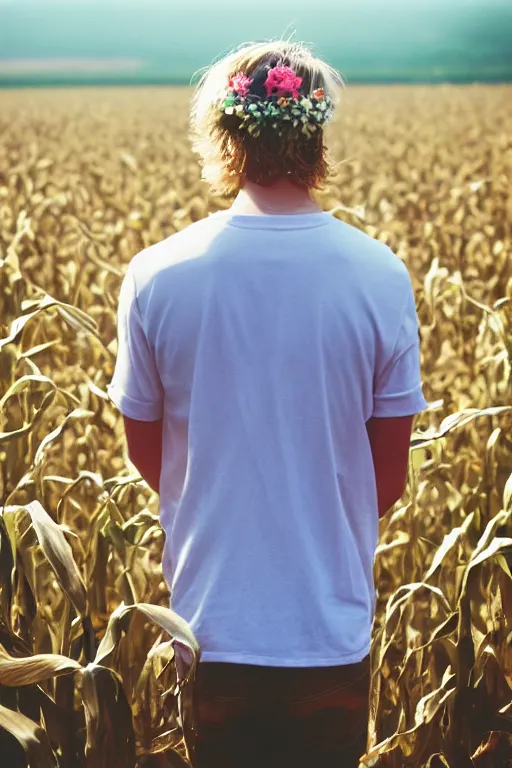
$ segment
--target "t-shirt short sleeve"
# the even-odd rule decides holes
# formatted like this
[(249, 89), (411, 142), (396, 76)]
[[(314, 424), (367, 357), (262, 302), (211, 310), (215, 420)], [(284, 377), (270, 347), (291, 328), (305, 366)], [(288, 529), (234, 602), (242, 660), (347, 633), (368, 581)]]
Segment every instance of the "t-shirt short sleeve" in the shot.
[(420, 359), (420, 352), (419, 329), (413, 290), (410, 278), (407, 273), (405, 304), (397, 339), (392, 354), (376, 373), (374, 389), (374, 402), (373, 417), (397, 417), (414, 415), (421, 412), (427, 405), (422, 390)]
[(126, 417), (141, 421), (158, 421), (163, 415), (163, 389), (153, 353), (145, 333), (137, 299), (135, 282), (133, 272), (130, 265), (122, 283), (119, 300), (117, 329), (118, 335), (118, 353), (112, 382), (108, 387), (108, 393), (111, 400)]

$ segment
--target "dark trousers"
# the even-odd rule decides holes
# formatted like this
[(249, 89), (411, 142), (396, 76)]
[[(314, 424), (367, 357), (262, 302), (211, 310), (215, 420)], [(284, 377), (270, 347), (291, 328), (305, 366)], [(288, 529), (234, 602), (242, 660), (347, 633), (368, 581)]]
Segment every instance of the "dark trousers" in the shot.
[(198, 737), (196, 751), (195, 768), (322, 768), (357, 768), (360, 756), (365, 754), (369, 712), (370, 656), (359, 663), (335, 667), (307, 668), (278, 668), (226, 663), (201, 662), (198, 667), (195, 685), (195, 702)]

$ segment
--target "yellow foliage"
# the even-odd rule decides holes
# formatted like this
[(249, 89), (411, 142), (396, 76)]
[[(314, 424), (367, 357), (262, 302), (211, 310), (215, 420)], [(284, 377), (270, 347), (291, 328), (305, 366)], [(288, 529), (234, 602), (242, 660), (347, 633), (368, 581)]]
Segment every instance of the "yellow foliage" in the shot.
[[(160, 565), (163, 537), (156, 498), (128, 464), (120, 418), (105, 394), (116, 355), (116, 305), (124, 267), (138, 251), (230, 203), (210, 196), (187, 140), (188, 89), (5, 91), (0, 94), (0, 506), (0, 729), (35, 766), (177, 766), (192, 753), (194, 728), (190, 686), (200, 652), (186, 624), (170, 610)], [(372, 647), (372, 712), (366, 765), (450, 766), (507, 764), (511, 756), (512, 614), (512, 459), (510, 373), (512, 347), (512, 280), (511, 253), (512, 89), (507, 86), (349, 88), (337, 120), (329, 130), (336, 170), (318, 199), (325, 209), (387, 243), (407, 264), (413, 278), (421, 327), (422, 367), (429, 408), (418, 420), (412, 442), (409, 481), (405, 497), (383, 520), (374, 568), (378, 595)]]

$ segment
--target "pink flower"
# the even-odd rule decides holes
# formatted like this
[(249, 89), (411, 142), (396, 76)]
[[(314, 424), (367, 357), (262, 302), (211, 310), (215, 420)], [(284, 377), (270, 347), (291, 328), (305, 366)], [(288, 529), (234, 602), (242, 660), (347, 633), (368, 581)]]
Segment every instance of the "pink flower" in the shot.
[(229, 82), (229, 86), (230, 90), (234, 91), (240, 96), (244, 96), (249, 92), (249, 87), (253, 80), (249, 77), (243, 74), (237, 74), (230, 77)]
[(290, 67), (280, 66), (269, 70), (267, 78), (264, 84), (268, 96), (274, 95), (279, 96), (283, 96), (287, 94), (291, 94), (293, 98), (298, 98), (299, 92), (298, 90), (302, 82), (302, 78), (296, 75)]

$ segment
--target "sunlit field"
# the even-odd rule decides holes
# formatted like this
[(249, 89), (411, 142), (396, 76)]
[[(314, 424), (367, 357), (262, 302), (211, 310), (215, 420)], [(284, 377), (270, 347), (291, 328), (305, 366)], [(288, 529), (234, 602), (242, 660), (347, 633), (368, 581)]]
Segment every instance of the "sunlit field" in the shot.
[[(127, 460), (120, 416), (106, 395), (116, 356), (116, 304), (124, 268), (135, 253), (231, 202), (208, 194), (187, 138), (189, 89), (0, 90), (0, 506), (0, 750), (10, 768), (21, 766), (114, 768), (182, 766), (187, 757), (181, 734), (194, 734), (190, 682), (176, 686), (175, 655), (192, 680), (198, 651), (188, 628), (168, 608), (168, 593), (159, 567), (163, 536), (158, 520), (158, 501)], [(318, 199), (326, 210), (387, 243), (406, 263), (412, 275), (420, 318), (424, 391), (430, 407), (415, 422), (407, 494), (382, 521), (375, 568), (378, 599), (372, 649), (373, 685), (368, 766), (512, 766), (512, 509), (512, 432), (510, 368), (512, 349), (512, 86), (348, 87), (329, 137), (336, 170)]]

